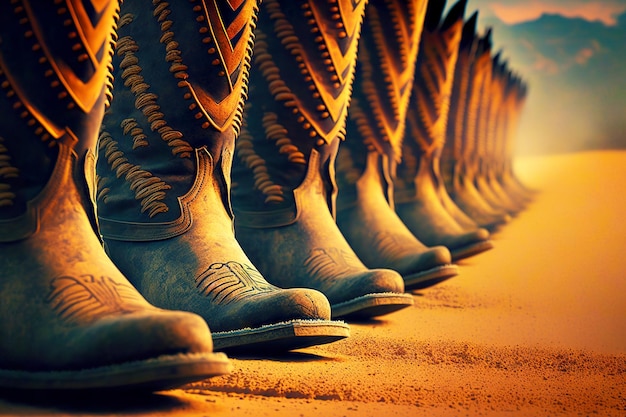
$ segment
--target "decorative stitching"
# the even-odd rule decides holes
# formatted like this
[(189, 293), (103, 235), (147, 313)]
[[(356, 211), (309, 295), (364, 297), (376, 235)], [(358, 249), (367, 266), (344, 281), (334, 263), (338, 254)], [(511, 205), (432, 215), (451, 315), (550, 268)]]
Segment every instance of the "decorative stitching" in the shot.
[(254, 182), (254, 188), (258, 190), (265, 195), (265, 203), (280, 203), (284, 201), (283, 192), (282, 187), (271, 180), (268, 170), (266, 162), (254, 149), (254, 144), (253, 137), (247, 129), (247, 123), (244, 121), (242, 128), (241, 134), (238, 140), (236, 151), (238, 158), (245, 164), (248, 169), (252, 170)]
[[(404, 2), (388, 1), (379, 7), (369, 4), (364, 24), (370, 37), (362, 39), (358, 54), (360, 91), (364, 99), (360, 104), (351, 103), (350, 116), (361, 134), (367, 148), (385, 154), (391, 152), (394, 160), (399, 163), (402, 153), (402, 143), (405, 127), (405, 121), (414, 73), (413, 58), (417, 56), (422, 23), (419, 19), (425, 11), (425, 2)], [(391, 21), (392, 36), (388, 35), (387, 20)], [(387, 151), (385, 142), (391, 147)], [(365, 106), (369, 110), (364, 114)]]
[[(288, 55), (292, 56), (299, 72), (312, 100), (306, 103), (290, 89), (280, 76), (280, 69), (268, 49), (267, 36), (262, 30), (257, 29), (257, 42), (255, 46), (255, 65), (266, 78), (270, 93), (277, 102), (281, 103), (298, 123), (310, 138), (314, 139), (317, 146), (329, 144), (336, 138), (345, 139), (345, 120), (354, 74), (356, 47), (357, 43), (355, 33), (360, 31), (360, 25), (349, 24), (353, 33), (347, 34), (346, 19), (360, 22), (364, 9), (359, 2), (352, 4), (353, 10), (340, 10), (340, 5), (331, 5), (329, 14), (321, 17), (322, 11), (316, 9), (315, 3), (305, 2), (301, 4), (302, 15), (314, 42), (314, 46), (305, 50), (292, 22), (283, 13), (279, 2), (275, 0), (266, 0), (263, 4), (273, 24), (274, 37), (278, 40)], [(330, 82), (322, 84), (318, 78), (325, 77)], [(309, 61), (312, 54), (312, 62), (321, 63), (321, 69)], [(329, 42), (337, 43), (337, 39), (341, 39), (339, 45), (328, 46)]]
[(361, 264), (356, 255), (337, 248), (313, 248), (304, 263), (307, 273), (314, 279), (327, 279), (353, 271), (360, 270)]
[[(159, 133), (161, 138), (171, 149), (172, 154), (181, 158), (191, 158), (193, 149), (189, 143), (184, 140), (182, 132), (173, 129), (167, 122), (157, 103), (158, 95), (148, 91), (150, 86), (145, 81), (141, 74), (142, 70), (138, 58), (135, 54), (140, 48), (131, 36), (125, 36), (117, 42), (117, 55), (123, 58), (120, 64), (121, 74), (125, 86), (129, 88), (136, 98), (134, 104), (137, 109), (142, 111), (150, 124), (150, 129)], [(133, 136), (133, 149), (148, 145), (147, 138), (134, 119), (126, 119), (121, 122), (124, 133)], [(124, 15), (124, 21), (128, 24), (132, 19)]]
[(243, 264), (234, 261), (230, 261), (225, 263), (215, 263), (211, 265), (201, 274), (196, 279), (196, 286), (202, 295), (211, 299), (211, 301), (217, 304), (226, 305), (238, 301), (255, 294), (274, 291), (278, 288), (270, 284), (266, 281), (256, 268), (252, 266)]
[(62, 276), (54, 278), (50, 284), (50, 292), (46, 299), (50, 303), (53, 310), (65, 321), (92, 321), (113, 314), (127, 314), (146, 307), (141, 303), (141, 298), (134, 288), (128, 285), (121, 284), (106, 276), (97, 277), (90, 274), (86, 274), (77, 277), (71, 276)]
[(427, 157), (431, 157), (433, 153), (443, 148), (446, 138), (446, 129), (448, 118), (454, 70), (458, 54), (458, 47), (460, 40), (462, 20), (444, 32), (424, 32), (422, 44), (426, 45), (419, 60), (420, 82), (415, 83), (413, 93), (415, 100), (416, 112), (409, 114), (410, 119), (417, 115), (419, 119), (409, 121), (412, 130), (410, 135), (416, 142)]
[[(146, 211), (151, 218), (160, 213), (164, 213), (169, 210), (166, 204), (162, 202), (166, 195), (165, 191), (171, 189), (171, 186), (164, 181), (137, 165), (129, 163), (123, 152), (118, 149), (118, 142), (114, 141), (108, 132), (102, 131), (99, 138), (99, 148), (106, 158), (111, 170), (115, 172), (117, 178), (123, 177), (129, 184), (130, 190), (135, 193), (135, 199), (140, 200), (142, 214)], [(107, 195), (109, 190), (105, 188), (100, 188), (106, 181), (100, 178), (98, 182), (98, 200), (107, 203)]]
[(15, 167), (11, 164), (11, 158), (8, 152), (8, 150), (4, 143), (5, 139), (0, 136), (0, 207), (12, 206), (16, 198), (16, 194), (11, 189), (10, 184), (4, 182), (5, 180), (18, 178), (19, 174), (19, 169)]
[[(232, 72), (239, 70), (241, 77), (236, 85), (231, 85), (231, 91), (241, 90), (241, 95), (234, 104), (233, 110), (226, 119), (232, 121), (229, 127), (239, 134), (243, 118), (244, 102), (247, 97), (247, 89), (254, 39), (254, 32), (258, 7), (254, 3), (251, 19), (236, 19), (227, 27), (220, 26), (216, 29), (208, 26), (215, 23), (205, 17), (209, 5), (203, 4), (201, 5), (194, 5), (192, 10), (197, 14), (195, 19), (200, 25), (199, 32), (202, 37), (202, 43), (206, 45), (208, 55), (212, 58), (210, 62), (212, 66), (223, 68), (217, 72), (218, 77), (223, 77), (228, 84), (232, 84), (228, 66), (229, 60), (223, 58), (227, 52), (211, 35), (213, 30), (223, 30), (232, 43), (225, 47), (233, 51), (238, 48), (232, 42), (236, 38), (236, 34), (242, 31), (247, 25), (252, 33), (248, 38), (241, 59), (232, 60), (237, 66)], [(178, 87), (184, 90), (183, 98), (189, 102), (188, 110), (192, 112), (194, 119), (198, 120), (202, 129), (207, 129), (212, 126), (220, 130), (225, 126), (218, 126), (213, 118), (212, 110), (200, 102), (189, 82), (188, 68), (183, 62), (179, 43), (173, 39), (175, 35), (171, 28), (174, 22), (167, 18), (171, 13), (168, 2), (157, 0), (153, 0), (154, 9), (153, 13), (160, 25), (162, 33), (160, 40), (166, 47), (167, 52), (165, 59), (170, 65), (170, 71), (176, 80)], [(219, 16), (219, 11), (215, 11)], [(219, 106), (219, 102), (214, 105)]]

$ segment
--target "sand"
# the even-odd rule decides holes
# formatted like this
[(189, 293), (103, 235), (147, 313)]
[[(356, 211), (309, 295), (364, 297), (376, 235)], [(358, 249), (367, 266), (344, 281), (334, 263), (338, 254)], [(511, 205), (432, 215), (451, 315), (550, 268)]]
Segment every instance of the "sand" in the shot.
[(352, 336), (346, 340), (274, 357), (234, 357), (234, 373), (175, 390), (145, 396), (101, 395), (34, 396), (0, 393), (0, 415), (75, 416), (338, 416), (626, 416), (626, 220), (626, 151), (600, 151), (518, 159), (515, 170), (528, 186), (542, 190), (530, 206), (493, 237), (495, 249), (461, 262), (460, 275), (442, 284), (415, 294), (415, 307), (366, 323), (351, 323)]

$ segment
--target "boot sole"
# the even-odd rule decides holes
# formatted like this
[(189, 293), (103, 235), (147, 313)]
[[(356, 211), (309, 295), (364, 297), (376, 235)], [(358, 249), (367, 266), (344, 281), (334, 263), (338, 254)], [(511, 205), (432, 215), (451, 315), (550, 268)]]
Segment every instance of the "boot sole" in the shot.
[(295, 320), (291, 321), (267, 325), (256, 328), (250, 328), (221, 332), (212, 332), (214, 350), (249, 353), (272, 352), (286, 351), (331, 343), (348, 337), (350, 333), (348, 324), (340, 321), (322, 320)]
[(193, 382), (230, 373), (232, 369), (232, 365), (226, 355), (222, 353), (195, 353), (189, 354), (165, 355), (149, 359), (93, 368), (71, 371), (58, 371), (36, 372), (0, 369), (0, 386), (8, 389), (27, 390), (114, 390), (157, 391), (175, 388)]
[(437, 267), (414, 274), (408, 275), (404, 277), (405, 287), (407, 291), (417, 290), (427, 288), (435, 285), (441, 282), (458, 275), (458, 266), (450, 264)]
[(467, 245), (463, 247), (450, 250), (453, 263), (458, 261), (484, 252), (493, 248), (493, 243), (489, 240), (478, 242), (473, 244)]
[(377, 293), (373, 294), (367, 294), (345, 302), (335, 304), (331, 306), (333, 318), (349, 318), (364, 319), (376, 317), (392, 313), (399, 310), (412, 306), (414, 303), (413, 297), (409, 294), (389, 293)]

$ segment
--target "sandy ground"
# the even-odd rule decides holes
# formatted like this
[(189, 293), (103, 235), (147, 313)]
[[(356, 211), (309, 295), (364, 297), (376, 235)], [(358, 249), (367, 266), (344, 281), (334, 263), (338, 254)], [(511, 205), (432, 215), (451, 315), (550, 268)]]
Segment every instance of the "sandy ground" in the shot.
[(63, 397), (0, 394), (0, 416), (26, 415), (37, 416), (301, 416), (589, 416), (626, 416), (626, 220), (626, 152), (607, 151), (522, 159), (516, 170), (527, 185), (542, 190), (532, 205), (494, 236), (495, 249), (462, 262), (459, 277), (415, 295), (415, 306), (371, 323), (351, 323), (352, 336), (344, 341), (294, 352), (280, 357), (233, 357), (234, 373), (182, 389), (144, 396), (100, 395), (68, 395)]

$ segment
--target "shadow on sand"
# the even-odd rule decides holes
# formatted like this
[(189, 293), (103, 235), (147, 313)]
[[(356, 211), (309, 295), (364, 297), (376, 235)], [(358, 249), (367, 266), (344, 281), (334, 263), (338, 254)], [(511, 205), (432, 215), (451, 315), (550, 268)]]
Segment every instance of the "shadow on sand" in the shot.
[(57, 413), (86, 414), (116, 414), (125, 415), (142, 414), (154, 412), (171, 412), (188, 407), (190, 403), (167, 392), (157, 393), (105, 390), (66, 391), (48, 390), (27, 391), (21, 390), (3, 390), (0, 394), (0, 403), (5, 403), (0, 409), (0, 416), (17, 414), (4, 414), (14, 406), (19, 415), (41, 415), (43, 408), (51, 414)]

